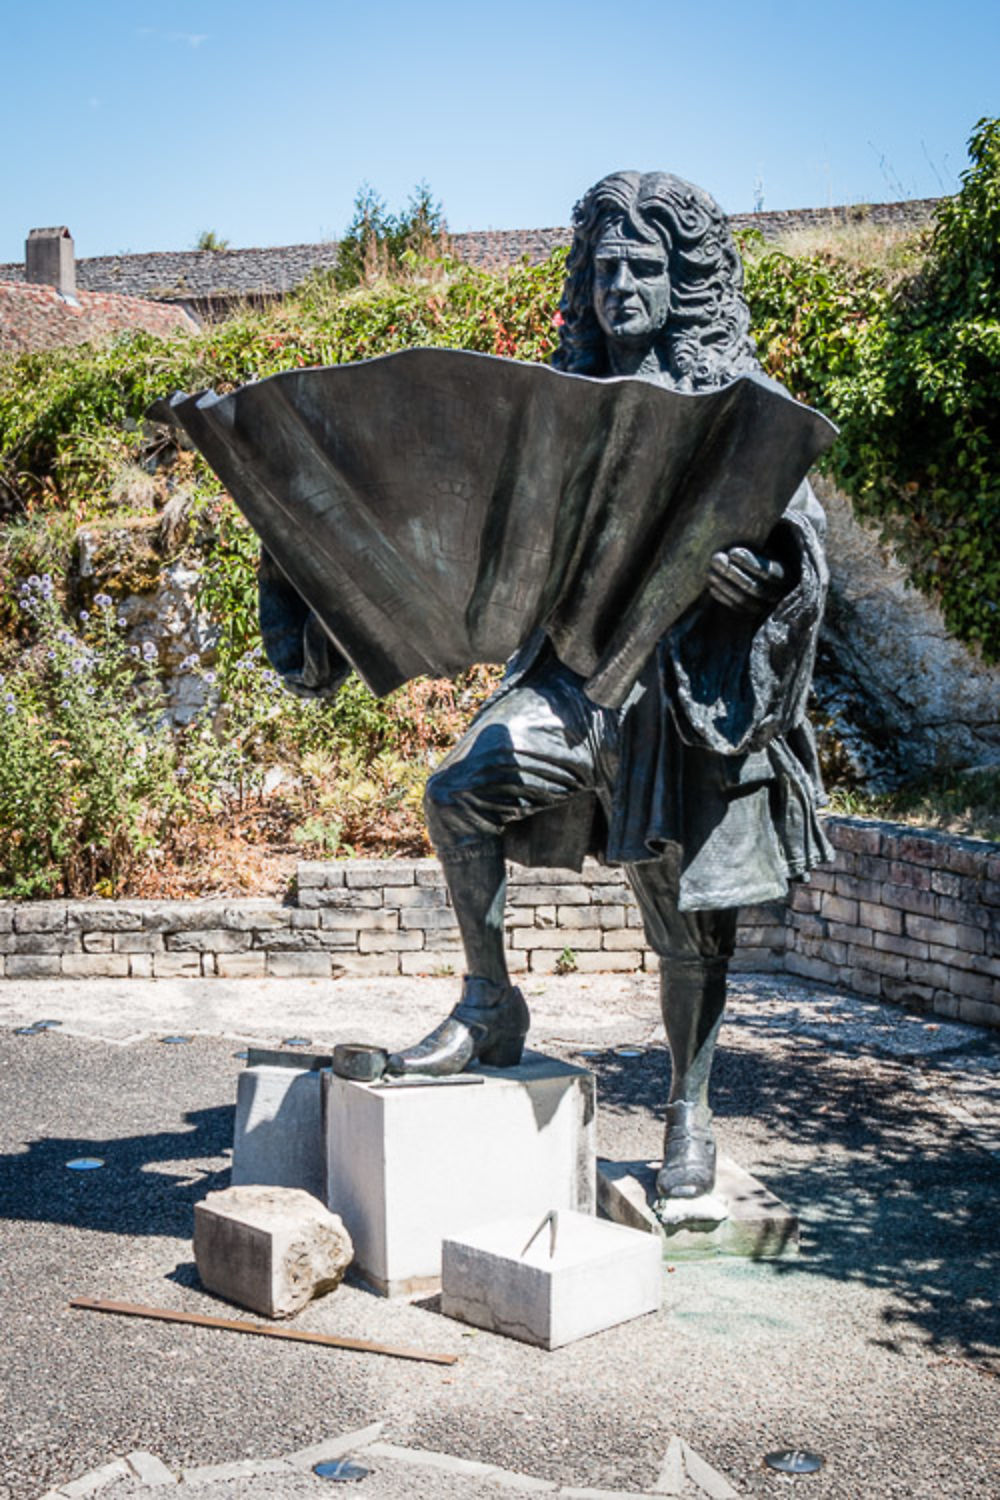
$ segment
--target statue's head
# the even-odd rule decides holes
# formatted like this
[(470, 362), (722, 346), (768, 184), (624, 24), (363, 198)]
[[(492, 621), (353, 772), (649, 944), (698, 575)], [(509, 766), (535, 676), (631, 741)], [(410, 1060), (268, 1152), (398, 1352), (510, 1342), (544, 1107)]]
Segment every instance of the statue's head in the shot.
[(720, 207), (701, 189), (668, 173), (614, 172), (597, 183), (574, 209), (574, 231), (562, 304), (561, 342), (551, 362), (559, 369), (599, 376), (609, 373), (609, 346), (618, 343), (640, 349), (655, 346), (669, 381), (682, 391), (711, 388), (758, 368), (753, 341), (748, 334), (749, 314), (742, 292), (742, 264)]

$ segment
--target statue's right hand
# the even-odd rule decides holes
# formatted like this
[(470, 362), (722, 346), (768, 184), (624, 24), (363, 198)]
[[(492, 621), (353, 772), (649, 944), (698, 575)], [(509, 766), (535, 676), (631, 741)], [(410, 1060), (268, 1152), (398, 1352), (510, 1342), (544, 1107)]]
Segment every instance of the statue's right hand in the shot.
[(717, 552), (712, 559), (707, 586), (710, 594), (717, 602), (743, 613), (763, 614), (777, 602), (784, 590), (785, 570), (779, 562), (745, 546), (736, 546), (724, 551)]

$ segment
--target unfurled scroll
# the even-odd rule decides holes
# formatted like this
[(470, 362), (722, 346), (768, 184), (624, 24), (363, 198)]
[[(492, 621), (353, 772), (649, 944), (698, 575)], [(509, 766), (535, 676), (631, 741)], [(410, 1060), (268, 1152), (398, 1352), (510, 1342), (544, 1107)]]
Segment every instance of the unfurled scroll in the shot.
[(833, 425), (762, 376), (745, 377), (707, 394), (679, 394), (638, 378), (598, 379), (556, 372), (549, 367), (460, 351), (414, 349), (355, 364), (282, 373), (222, 396), (209, 392), (158, 403), (150, 415), (168, 416), (186, 431), (240, 507), (302, 607), (375, 693), (384, 694), (416, 675), (451, 676), (478, 662), (503, 662), (539, 627), (548, 634), (561, 660), (585, 678), (587, 695), (606, 706), (620, 705), (660, 636), (703, 592), (713, 552), (737, 543), (761, 547), (809, 468), (835, 437)]

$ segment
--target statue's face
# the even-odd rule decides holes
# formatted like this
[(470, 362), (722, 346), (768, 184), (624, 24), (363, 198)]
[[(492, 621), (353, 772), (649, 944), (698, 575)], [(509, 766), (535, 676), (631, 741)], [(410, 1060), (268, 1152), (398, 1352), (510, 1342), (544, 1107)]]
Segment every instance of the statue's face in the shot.
[(667, 251), (658, 239), (640, 239), (632, 227), (619, 220), (605, 225), (598, 237), (593, 254), (593, 300), (597, 320), (608, 339), (631, 344), (652, 343), (668, 322), (670, 286)]

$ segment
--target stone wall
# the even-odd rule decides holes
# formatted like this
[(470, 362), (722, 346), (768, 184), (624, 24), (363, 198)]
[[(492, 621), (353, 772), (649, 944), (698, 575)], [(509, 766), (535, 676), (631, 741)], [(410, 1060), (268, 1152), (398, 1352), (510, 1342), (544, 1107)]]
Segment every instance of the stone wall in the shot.
[[(157, 252), (81, 258), (76, 261), (77, 286), (98, 292), (126, 292), (139, 297), (190, 303), (198, 310), (212, 312), (215, 298), (230, 308), (235, 297), (266, 298), (284, 294), (302, 282), (313, 270), (328, 268), (336, 263), (337, 247), (335, 240), (315, 244), (208, 251)], [(793, 231), (863, 223), (920, 226), (929, 221), (941, 199), (916, 199), (893, 203), (837, 206), (731, 215), (729, 221), (733, 229), (756, 228), (770, 241)], [(542, 229), (476, 231), (451, 235), (453, 253), (460, 259), (484, 268), (500, 268), (527, 257), (533, 264), (545, 259), (555, 249), (569, 244), (572, 230), (562, 226)], [(21, 281), (24, 277), (23, 263), (0, 264), (0, 281)]]
[[(288, 902), (230, 899), (198, 901), (55, 901), (0, 904), (0, 953), (5, 978), (319, 977), (438, 974), (462, 969), (461, 947), (439, 867), (434, 860), (356, 861), (300, 863), (296, 893)], [(745, 909), (741, 914), (736, 968), (790, 973), (963, 1020), (1000, 1027), (1000, 846), (866, 820), (832, 818), (826, 823), (836, 850), (836, 862), (793, 891), (789, 902)], [(620, 873), (592, 862), (581, 872), (512, 870), (507, 915), (508, 946), (515, 973), (655, 971), (655, 957), (644, 945), (639, 915)]]
[(854, 992), (979, 1024), (1000, 1026), (1000, 845), (890, 823), (856, 819), (829, 819), (826, 826), (837, 851), (833, 867), (815, 871), (809, 884), (793, 888), (787, 909), (783, 966), (786, 972), (846, 987)]

